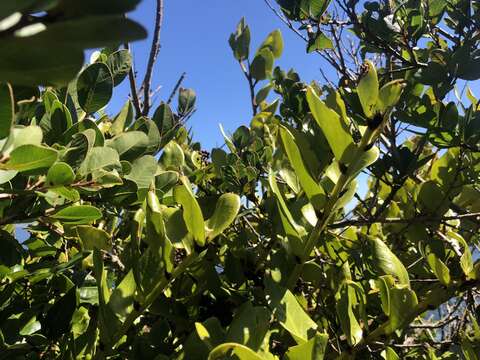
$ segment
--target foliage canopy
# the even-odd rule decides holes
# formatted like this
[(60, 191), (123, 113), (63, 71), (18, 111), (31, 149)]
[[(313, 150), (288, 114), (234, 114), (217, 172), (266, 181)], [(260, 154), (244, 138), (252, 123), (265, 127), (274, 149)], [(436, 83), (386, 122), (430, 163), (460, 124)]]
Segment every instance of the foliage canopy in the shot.
[[(157, 0), (157, 20), (146, 78), (139, 90), (128, 43), (146, 36), (144, 28), (125, 17), (140, 1), (4, 0), (0, 6), (0, 313), (0, 359), (83, 358), (292, 360), (309, 359), (477, 359), (480, 352), (479, 239), (480, 211), (480, 103), (467, 84), (480, 78), (480, 3), (466, 0), (378, 1), (279, 0), (276, 5), (266, 1), (276, 15), (306, 41), (306, 51), (321, 55), (338, 73), (340, 81), (305, 84), (294, 70), (285, 71), (274, 65), (285, 49), (280, 31), (271, 32), (254, 53), (250, 46), (251, 31), (243, 18), (228, 41), (248, 83), (253, 119), (230, 135), (224, 134), (226, 147), (204, 152), (185, 125), (195, 110), (196, 92), (180, 87), (183, 76), (169, 99), (150, 112), (151, 71), (158, 53), (163, 1)], [(117, 85), (129, 80), (133, 93), (119, 113), (111, 117), (106, 109)], [(83, 54), (87, 48), (102, 48), (85, 66)], [(25, 241), (15, 235), (21, 225), (29, 234)]]

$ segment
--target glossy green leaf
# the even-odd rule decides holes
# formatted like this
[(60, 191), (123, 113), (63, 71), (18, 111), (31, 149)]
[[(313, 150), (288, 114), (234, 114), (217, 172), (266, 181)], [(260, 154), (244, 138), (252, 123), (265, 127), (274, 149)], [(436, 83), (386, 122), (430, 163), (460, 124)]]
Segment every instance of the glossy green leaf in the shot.
[(160, 161), (161, 164), (165, 170), (181, 170), (185, 162), (185, 157), (184, 153), (182, 149), (176, 142), (172, 141), (166, 145), (161, 156)]
[(101, 219), (102, 213), (99, 209), (93, 206), (87, 205), (77, 205), (75, 206), (70, 206), (62, 209), (50, 216), (52, 218), (66, 224), (88, 224), (97, 220)]
[(320, 184), (310, 174), (304, 163), (300, 149), (298, 148), (294, 137), (286, 127), (280, 127), (279, 129), (283, 145), (290, 163), (296, 174), (302, 187), (315, 209), (319, 210), (323, 208), (326, 200), (326, 196), (324, 191)]
[(108, 306), (112, 309), (113, 313), (123, 322), (127, 315), (133, 311), (133, 306), (136, 289), (136, 285), (132, 269), (125, 276), (117, 287), (113, 291), (108, 302)]
[(9, 136), (14, 119), (15, 115), (14, 102), (14, 97), (13, 90), (10, 84), (6, 83), (0, 83), (0, 120), (1, 118), (0, 127), (0, 140), (5, 138)]
[(79, 170), (79, 173), (84, 175), (88, 174), (92, 174), (100, 170), (110, 170), (117, 169), (121, 168), (119, 157), (117, 152), (113, 149), (106, 147), (95, 147), (89, 151), (87, 156), (85, 160), (82, 164)]
[(57, 160), (58, 152), (50, 148), (34, 145), (22, 145), (11, 152), (9, 161), (5, 164), (0, 164), (0, 169), (11, 170), (15, 170), (21, 172), (36, 170), (49, 167)]
[(323, 360), (326, 352), (326, 348), (328, 344), (328, 334), (317, 334), (305, 343), (298, 345), (290, 347), (285, 355), (286, 360)]
[(75, 174), (72, 168), (68, 164), (61, 162), (57, 162), (52, 165), (48, 171), (46, 180), (47, 184), (54, 186), (64, 185), (68, 185), (72, 183), (75, 178)]
[(207, 360), (218, 360), (226, 358), (224, 357), (229, 357), (234, 356), (240, 360), (262, 360), (262, 357), (258, 355), (251, 349), (243, 345), (235, 343), (224, 343), (214, 348), (210, 353)]
[(307, 53), (328, 49), (332, 49), (334, 47), (333, 44), (332, 40), (326, 36), (323, 32), (319, 31), (318, 31), (315, 36), (310, 39), (309, 40), (307, 46)]
[(283, 40), (281, 32), (277, 29), (269, 34), (262, 44), (260, 45), (258, 53), (264, 49), (269, 49), (275, 58), (278, 58), (282, 56), (284, 45)]
[(118, 135), (123, 132), (128, 125), (133, 121), (133, 105), (129, 99), (118, 114), (114, 119), (109, 129), (109, 133), (113, 135)]
[[(71, 326), (72, 332), (74, 339), (76, 339), (87, 331), (91, 317), (88, 313), (88, 309), (82, 306), (78, 307), (72, 315)], [(82, 297), (80, 294), (80, 300)], [(81, 288), (80, 291), (81, 293)]]
[(307, 91), (307, 100), (313, 116), (326, 138), (329, 145), (333, 152), (335, 157), (338, 161), (342, 161), (347, 149), (354, 147), (353, 139), (352, 138), (347, 125), (343, 119), (333, 110), (327, 107), (327, 106), (318, 96), (310, 86)]
[(192, 191), (191, 186), (187, 178), (181, 177), (182, 184), (174, 188), (174, 195), (175, 201), (181, 205), (183, 209), (183, 218), (189, 232), (199, 246), (204, 246), (206, 240), (203, 213)]
[(357, 88), (357, 92), (365, 115), (369, 118), (372, 118), (374, 114), (374, 107), (377, 102), (379, 94), (379, 84), (377, 74), (375, 67), (372, 62), (367, 60), (365, 63), (365, 70), (362, 75)]
[(239, 61), (243, 61), (248, 59), (249, 55), (250, 39), (250, 30), (248, 26), (245, 21), (245, 18), (242, 18), (238, 24), (235, 33), (231, 34), (229, 39), (229, 43), (234, 55), (235, 59)]
[(178, 113), (181, 114), (185, 115), (190, 113), (190, 112), (194, 110), (195, 105), (196, 101), (196, 94), (194, 90), (190, 89), (180, 88), (179, 90), (178, 105)]
[(271, 75), (273, 68), (274, 60), (274, 56), (272, 52), (269, 48), (263, 48), (258, 51), (253, 60), (250, 66), (250, 73), (252, 77), (256, 80), (262, 80), (266, 79)]
[(406, 287), (394, 286), (390, 291), (390, 312), (389, 321), (388, 325), (386, 329), (388, 333), (391, 333), (397, 329), (401, 329), (411, 320), (410, 315), (415, 308), (418, 303), (417, 297), (414, 291)]
[(363, 336), (363, 331), (359, 323), (353, 310), (354, 300), (355, 294), (347, 283), (346, 283), (341, 286), (339, 293), (339, 300), (337, 300), (336, 307), (337, 315), (340, 321), (341, 326), (350, 345), (356, 345), (362, 340)]
[(86, 113), (94, 113), (96, 112), (108, 104), (112, 96), (113, 88), (113, 80), (112, 75), (108, 66), (102, 63), (95, 63), (83, 70), (78, 79), (76, 84), (78, 96), (78, 100), (81, 107)]
[(129, 174), (125, 175), (125, 179), (132, 181), (137, 185), (138, 189), (149, 189), (153, 184), (158, 165), (157, 161), (154, 157), (149, 155), (146, 155), (133, 161), (131, 169)]
[(403, 90), (405, 86), (404, 80), (394, 80), (384, 85), (379, 91), (378, 98), (376, 106), (376, 110), (380, 111), (381, 113), (385, 113), (385, 111), (397, 104), (401, 96)]
[(172, 271), (174, 266), (172, 257), (173, 253), (173, 247), (171, 241), (166, 235), (166, 230), (160, 204), (155, 192), (152, 190), (148, 192), (147, 201), (146, 224), (146, 241), (153, 249), (157, 251), (161, 261), (157, 264), (160, 268), (164, 269), (169, 273)]
[(440, 187), (436, 182), (432, 181), (428, 181), (421, 184), (417, 199), (421, 206), (424, 210), (430, 213), (435, 213), (441, 210), (442, 206), (445, 202), (445, 198), (444, 193)]
[(227, 193), (220, 196), (216, 204), (215, 210), (211, 218), (206, 221), (207, 233), (207, 242), (213, 239), (222, 233), (235, 219), (237, 215), (241, 205), (239, 196), (235, 194), (231, 193)]
[(125, 49), (121, 49), (109, 55), (107, 59), (106, 64), (109, 68), (113, 78), (114, 86), (118, 86), (127, 76), (132, 66), (132, 57), (129, 51)]
[(386, 347), (385, 351), (383, 353), (382, 351), (385, 360), (400, 360), (400, 358), (394, 350), (390, 347)]
[(409, 286), (410, 284), (408, 272), (405, 267), (402, 263), (398, 258), (383, 241), (377, 238), (371, 238), (372, 255), (373, 259), (373, 264), (378, 270), (384, 274), (391, 275), (395, 276), (400, 282), (402, 284)]
[(303, 309), (291, 291), (282, 287), (270, 280), (266, 283), (266, 287), (268, 306), (272, 309), (275, 318), (293, 337), (298, 344), (306, 343), (316, 332), (317, 328), (317, 324), (311, 319)]
[(224, 341), (242, 344), (255, 351), (259, 351), (264, 343), (264, 339), (269, 328), (270, 316), (271, 316), (270, 311), (265, 307), (254, 307), (249, 301), (239, 308), (226, 333)]
[(94, 250), (94, 249), (110, 251), (111, 249), (111, 237), (105, 230), (101, 229), (91, 226), (77, 226), (76, 230), (81, 241), (84, 250)]
[(443, 285), (447, 286), (451, 283), (450, 271), (446, 264), (433, 253), (431, 253), (427, 255), (427, 260), (430, 267), (436, 276)]
[(116, 151), (122, 160), (129, 160), (134, 159), (144, 154), (149, 143), (148, 136), (144, 133), (140, 131), (128, 131), (118, 135), (112, 139), (107, 141), (106, 145), (116, 150)]

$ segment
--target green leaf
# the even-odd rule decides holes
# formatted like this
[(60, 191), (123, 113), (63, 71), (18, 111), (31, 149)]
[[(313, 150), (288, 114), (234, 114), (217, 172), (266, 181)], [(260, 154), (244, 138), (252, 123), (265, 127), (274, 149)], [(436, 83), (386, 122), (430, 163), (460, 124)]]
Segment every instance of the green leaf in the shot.
[(384, 355), (385, 360), (400, 360), (400, 358), (396, 353), (391, 347), (386, 347), (385, 351), (384, 351), (383, 357)]
[(223, 232), (235, 219), (237, 215), (240, 208), (240, 197), (237, 195), (232, 193), (228, 193), (220, 196), (216, 204), (215, 210), (211, 218), (206, 221), (207, 233), (207, 242), (215, 238)]
[(40, 44), (50, 42), (59, 45), (68, 45), (71, 47), (83, 49), (92, 48), (98, 48), (108, 46), (118, 46), (119, 43), (126, 41), (140, 40), (146, 38), (147, 34), (144, 28), (139, 24), (126, 18), (122, 15), (110, 15), (86, 17), (57, 22), (47, 27), (47, 29), (29, 38)]
[(77, 287), (72, 287), (66, 294), (57, 301), (55, 303), (48, 311), (44, 319), (42, 319), (41, 323), (47, 337), (51, 339), (57, 339), (61, 336), (69, 331), (71, 321), (77, 305)]
[(132, 164), (129, 174), (125, 176), (125, 178), (136, 183), (138, 189), (148, 189), (152, 186), (158, 166), (157, 161), (152, 155), (146, 155), (142, 157), (135, 160)]
[(225, 359), (225, 357), (229, 357), (236, 356), (240, 360), (262, 360), (264, 359), (249, 348), (243, 345), (235, 343), (225, 343), (220, 345), (219, 345), (212, 350), (208, 356), (208, 360), (218, 360)]
[(348, 283), (344, 283), (341, 287), (338, 295), (340, 300), (337, 300), (336, 307), (337, 315), (340, 321), (341, 326), (347, 338), (348, 343), (351, 345), (355, 345), (359, 343), (362, 339), (363, 335), (363, 331), (353, 311), (353, 307), (355, 300), (355, 294), (350, 287)]
[(36, 170), (49, 167), (57, 160), (58, 152), (50, 148), (34, 145), (23, 145), (13, 150), (7, 163), (2, 165), (0, 163), (0, 168), (7, 170), (15, 170), (21, 172)]
[(169, 273), (171, 273), (174, 265), (172, 260), (173, 250), (172, 244), (166, 234), (166, 230), (160, 204), (155, 192), (152, 189), (147, 196), (146, 228), (146, 235), (145, 240), (158, 254), (160, 258), (158, 265), (161, 269), (165, 269)]
[(433, 214), (441, 211), (443, 207), (445, 201), (445, 197), (444, 193), (438, 184), (434, 181), (426, 181), (420, 185), (420, 189), (417, 198), (417, 200), (420, 204), (423, 210), (429, 213)]
[(133, 107), (131, 101), (127, 99), (127, 101), (119, 113), (114, 119), (109, 129), (109, 133), (115, 136), (121, 134), (125, 129), (133, 120)]
[(308, 341), (308, 342), (298, 345), (289, 348), (285, 356), (286, 360), (323, 360), (328, 342), (328, 334), (317, 334)]
[(368, 118), (372, 118), (374, 114), (374, 107), (377, 102), (379, 93), (379, 84), (377, 74), (375, 67), (371, 61), (367, 60), (364, 66), (366, 69), (363, 74), (358, 84), (357, 91), (364, 113)]
[(333, 110), (327, 107), (327, 106), (318, 96), (312, 87), (309, 87), (307, 91), (307, 100), (313, 116), (326, 138), (329, 145), (333, 152), (335, 157), (339, 162), (343, 160), (347, 150), (354, 147), (353, 139), (344, 120)]
[(152, 119), (157, 126), (160, 132), (162, 139), (162, 143), (164, 144), (168, 143), (171, 139), (170, 138), (167, 142), (166, 139), (170, 134), (173, 135), (173, 130), (175, 127), (175, 117), (171, 108), (168, 104), (162, 102), (156, 110)]
[(372, 251), (373, 263), (376, 268), (384, 274), (391, 275), (395, 276), (400, 282), (400, 283), (408, 286), (410, 285), (408, 272), (405, 267), (402, 263), (397, 257), (383, 241), (377, 238), (371, 238), (370, 240), (372, 247)]
[(255, 102), (258, 106), (259, 105), (264, 101), (265, 101), (273, 87), (273, 84), (267, 84), (266, 86), (259, 90), (255, 97)]
[(303, 0), (302, 3), (303, 1), (302, 9), (306, 10), (306, 15), (315, 19), (319, 19), (325, 12), (330, 4), (331, 0)]
[(46, 183), (51, 186), (68, 185), (73, 182), (75, 178), (75, 174), (72, 168), (67, 164), (63, 162), (57, 162), (52, 165), (48, 171), (47, 176)]
[(386, 113), (384, 112), (397, 104), (401, 96), (403, 90), (405, 86), (405, 82), (402, 80), (395, 80), (386, 84), (380, 89), (376, 106), (376, 110), (382, 113)]
[(92, 250), (96, 249), (110, 251), (111, 249), (111, 238), (109, 234), (105, 231), (103, 229), (99, 229), (92, 226), (83, 225), (78, 227), (77, 225), (76, 230), (83, 246), (83, 250)]
[(254, 306), (249, 302), (248, 302), (240, 306), (231, 323), (225, 336), (225, 341), (229, 342), (242, 344), (255, 351), (259, 351), (264, 343), (264, 339), (269, 329), (270, 316), (271, 316), (270, 312), (266, 307), (258, 306)]
[(96, 112), (108, 104), (112, 96), (113, 88), (113, 79), (108, 66), (102, 63), (95, 63), (83, 70), (77, 81), (77, 88), (78, 100), (81, 107), (86, 113), (94, 113)]
[(418, 303), (417, 297), (414, 291), (404, 286), (400, 287), (398, 285), (390, 289), (390, 310), (389, 323), (386, 329), (387, 333), (393, 333), (395, 330), (400, 329), (407, 325), (410, 320), (411, 320), (410, 315), (417, 305)]
[(196, 94), (194, 90), (190, 89), (181, 88), (179, 89), (178, 106), (178, 113), (184, 115), (188, 114), (194, 109), (196, 101)]
[(437, 257), (434, 253), (429, 253), (427, 256), (427, 261), (430, 267), (435, 274), (436, 276), (442, 284), (446, 286), (450, 285), (451, 278), (450, 275), (450, 271), (449, 269), (442, 260)]
[(183, 218), (189, 232), (199, 246), (204, 246), (206, 241), (205, 232), (205, 227), (203, 215), (200, 207), (192, 191), (190, 183), (186, 177), (181, 177), (182, 184), (174, 188), (174, 195), (175, 201), (181, 205), (183, 209)]
[(294, 137), (287, 128), (280, 126), (279, 129), (283, 145), (290, 163), (296, 174), (302, 187), (315, 209), (320, 210), (323, 208), (326, 200), (326, 196), (324, 191), (319, 182), (314, 179), (310, 174), (304, 163), (300, 150), (297, 146), (297, 142)]
[(122, 160), (131, 160), (135, 159), (144, 154), (146, 150), (149, 143), (148, 136), (144, 132), (140, 131), (130, 131), (119, 134), (112, 139), (106, 141), (106, 146), (110, 147), (116, 150), (116, 151)]
[(95, 147), (90, 150), (85, 160), (82, 164), (79, 170), (79, 174), (85, 175), (93, 173), (98, 170), (104, 169), (108, 170), (121, 168), (119, 157), (117, 152), (113, 149), (106, 147)]
[(21, 38), (7, 39), (0, 41), (0, 52), (2, 55), (0, 58), (0, 78), (13, 84), (29, 86), (36, 85), (65, 85), (77, 75), (83, 64), (84, 60), (83, 49), (74, 48), (71, 44), (58, 44), (49, 41), (40, 43), (33, 37)]
[(316, 51), (327, 49), (333, 49), (333, 43), (323, 32), (319, 31), (318, 31), (315, 36), (310, 39), (309, 39), (307, 47), (307, 53), (310, 53)]
[(113, 78), (114, 86), (118, 86), (127, 76), (132, 66), (132, 57), (129, 51), (125, 49), (121, 49), (109, 55), (107, 59), (106, 64), (109, 68)]
[(15, 112), (14, 105), (15, 107), (14, 99), (13, 90), (10, 84), (6, 83), (0, 83), (0, 136), (0, 140), (5, 138), (10, 135), (11, 129), (15, 116)]
[(233, 52), (234, 56), (237, 61), (243, 61), (249, 58), (250, 34), (250, 30), (248, 26), (245, 21), (245, 18), (242, 18), (238, 24), (235, 33), (231, 34), (229, 41), (230, 46)]
[(111, 295), (109, 300), (108, 305), (119, 320), (123, 322), (129, 313), (133, 312), (134, 297), (136, 290), (136, 284), (132, 269), (130, 270), (117, 287), (113, 291)]
[(281, 32), (277, 29), (269, 34), (262, 44), (261, 44), (257, 53), (257, 54), (264, 49), (266, 49), (270, 50), (274, 57), (274, 58), (278, 58), (282, 56), (284, 45), (283, 40)]
[(49, 217), (58, 220), (63, 223), (68, 224), (88, 224), (102, 218), (102, 214), (100, 210), (93, 206), (87, 205), (78, 205), (74, 206), (70, 206), (62, 209)]
[(162, 155), (160, 159), (160, 163), (165, 170), (181, 170), (185, 163), (185, 156), (183, 150), (176, 142), (172, 141), (165, 146)]
[(288, 208), (282, 193), (279, 188), (275, 178), (275, 174), (272, 172), (270, 172), (269, 177), (269, 183), (270, 187), (276, 198), (281, 220), (285, 234), (289, 240), (289, 244), (291, 248), (293, 253), (298, 256), (303, 256), (304, 247), (303, 238), (306, 234), (305, 229), (296, 222)]
[(7, 140), (3, 146), (2, 153), (5, 155), (9, 155), (14, 149), (23, 145), (41, 145), (43, 137), (42, 129), (39, 126), (31, 125), (24, 127), (16, 127), (12, 128), (10, 135)]
[(258, 51), (253, 60), (250, 66), (250, 73), (252, 77), (256, 80), (262, 80), (266, 79), (271, 75), (273, 68), (274, 60), (274, 56), (271, 50), (267, 48), (263, 48)]
[[(72, 332), (74, 339), (76, 339), (87, 331), (90, 321), (90, 316), (86, 307), (80, 306), (73, 314), (71, 322), (71, 326)], [(82, 291), (80, 288), (80, 299), (82, 299), (81, 292)]]
[(317, 325), (307, 314), (303, 309), (291, 291), (275, 283), (271, 280), (266, 280), (266, 289), (268, 305), (272, 310), (276, 319), (293, 337), (298, 344), (306, 343), (317, 331)]

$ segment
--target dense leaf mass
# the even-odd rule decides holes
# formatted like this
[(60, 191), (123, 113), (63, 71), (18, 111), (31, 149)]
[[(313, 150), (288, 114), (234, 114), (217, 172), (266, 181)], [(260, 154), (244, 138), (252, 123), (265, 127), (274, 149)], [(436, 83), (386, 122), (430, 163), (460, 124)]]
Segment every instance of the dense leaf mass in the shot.
[[(144, 28), (124, 17), (140, 0), (50, 0), (46, 1), (18, 0), (0, 3), (0, 287), (0, 359), (238, 359), (242, 360), (367, 359), (479, 359), (480, 349), (480, 126), (480, 104), (472, 89), (480, 77), (480, 3), (463, 0), (382, 1), (308, 0), (267, 2), (274, 12), (306, 41), (307, 52), (324, 57), (340, 77), (338, 82), (304, 84), (295, 70), (284, 71), (274, 64), (286, 49), (278, 29), (270, 33), (255, 52), (250, 49), (251, 30), (243, 18), (228, 41), (249, 86), (253, 119), (230, 135), (222, 131), (226, 146), (205, 152), (185, 125), (196, 107), (196, 91), (181, 87), (182, 77), (168, 100), (160, 103), (150, 116), (137, 97), (132, 55), (118, 44), (145, 37)], [(135, 93), (114, 117), (107, 110), (116, 86), (128, 80)], [(83, 51), (90, 47), (105, 47), (83, 66)]]

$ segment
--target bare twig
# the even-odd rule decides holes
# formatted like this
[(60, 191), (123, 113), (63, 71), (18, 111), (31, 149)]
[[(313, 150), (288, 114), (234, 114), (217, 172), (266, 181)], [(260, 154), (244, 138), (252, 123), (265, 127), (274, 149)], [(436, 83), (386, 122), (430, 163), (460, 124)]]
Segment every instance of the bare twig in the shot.
[(174, 97), (180, 87), (186, 76), (186, 74), (184, 71), (178, 80), (170, 95), (168, 99), (167, 104), (170, 104), (173, 100)]
[(147, 116), (150, 110), (151, 104), (150, 90), (151, 86), (154, 67), (160, 50), (160, 37), (163, 20), (164, 6), (164, 0), (156, 0), (156, 12), (155, 25), (153, 37), (150, 52), (149, 58), (145, 75), (142, 86), (144, 94), (143, 97), (143, 106), (142, 115)]

